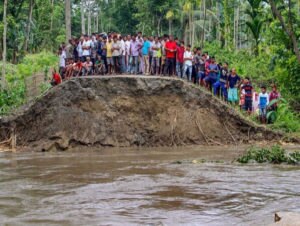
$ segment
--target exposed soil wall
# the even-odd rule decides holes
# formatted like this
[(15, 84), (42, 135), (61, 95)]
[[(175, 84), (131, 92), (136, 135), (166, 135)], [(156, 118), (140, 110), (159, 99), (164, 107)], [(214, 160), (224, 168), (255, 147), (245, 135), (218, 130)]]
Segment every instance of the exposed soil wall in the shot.
[(8, 128), (14, 127), (17, 135), (17, 144), (36, 150), (52, 150), (56, 149), (63, 150), (69, 147), (79, 145), (118, 147), (145, 146), (163, 146), (199, 144), (204, 145), (213, 145), (251, 143), (264, 140), (272, 141), (281, 139), (282, 135), (268, 130), (245, 119), (225, 104), (205, 91), (179, 79), (148, 77), (117, 76), (119, 77), (104, 77), (76, 78), (52, 89), (43, 97), (17, 115), (0, 120), (0, 139), (5, 139)]

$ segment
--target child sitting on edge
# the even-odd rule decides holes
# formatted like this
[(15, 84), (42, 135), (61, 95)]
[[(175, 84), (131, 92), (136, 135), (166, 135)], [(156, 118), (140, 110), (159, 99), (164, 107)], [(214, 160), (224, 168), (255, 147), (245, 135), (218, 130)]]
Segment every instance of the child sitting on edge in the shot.
[(243, 81), (242, 92), (243, 90), (244, 96), (244, 102), (243, 109), (248, 112), (249, 116), (251, 114), (252, 110), (253, 87), (250, 82), (250, 81), (249, 77), (246, 77)]
[(261, 89), (261, 94), (260, 92), (258, 100), (260, 102), (258, 103), (260, 114), (259, 112), (260, 116), (260, 120), (262, 124), (266, 124), (267, 108), (267, 107), (269, 103), (269, 96), (267, 92), (266, 91), (266, 86), (262, 86)]
[(56, 69), (53, 69), (52, 72), (52, 77), (51, 84), (53, 87), (58, 85), (62, 83), (62, 79), (60, 75), (58, 75), (60, 74), (56, 72)]

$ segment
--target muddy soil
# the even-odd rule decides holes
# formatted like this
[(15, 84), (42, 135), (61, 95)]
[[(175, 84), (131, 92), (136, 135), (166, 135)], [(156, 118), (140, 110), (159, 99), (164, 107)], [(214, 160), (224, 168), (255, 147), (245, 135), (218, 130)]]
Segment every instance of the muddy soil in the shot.
[(52, 89), (44, 96), (17, 114), (0, 120), (0, 140), (6, 139), (11, 128), (15, 129), (18, 145), (33, 150), (65, 150), (71, 147), (83, 145), (88, 146), (123, 147), (143, 146), (150, 147), (164, 146), (203, 145), (247, 144), (263, 141), (278, 141), (282, 139), (283, 135), (250, 122), (226, 104), (215, 98), (209, 93), (182, 80), (157, 77), (143, 77), (124, 76), (106, 77), (77, 78), (66, 82), (59, 86)]

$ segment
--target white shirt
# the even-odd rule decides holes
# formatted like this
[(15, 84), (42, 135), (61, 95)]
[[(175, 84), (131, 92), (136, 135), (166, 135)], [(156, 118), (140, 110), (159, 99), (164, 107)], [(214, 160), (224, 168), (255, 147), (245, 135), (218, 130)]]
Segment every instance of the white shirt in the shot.
[[(121, 48), (120, 42), (118, 40), (115, 44), (115, 42), (112, 42), (112, 48)], [(120, 56), (121, 50), (122, 49), (118, 50), (113, 50), (112, 55), (112, 56), (116, 57), (114, 56)]]
[(65, 61), (66, 57), (66, 55), (64, 51), (59, 55), (59, 67), (65, 67), (66, 65)]
[[(82, 45), (82, 47), (91, 47), (91, 42), (89, 39), (88, 41), (84, 41)], [(91, 54), (91, 53), (90, 49), (84, 49), (83, 52), (83, 54), (81, 55), (86, 56), (90, 56)]]
[(125, 50), (127, 55), (130, 55), (130, 42), (128, 39), (125, 43)]
[[(151, 49), (154, 48), (161, 48), (162, 47), (161, 43), (157, 42), (159, 43), (154, 43), (151, 48)], [(157, 57), (158, 53), (159, 50), (152, 50), (153, 54), (153, 57)]]
[(77, 48), (79, 58), (80, 57), (82, 57), (83, 51), (81, 42), (79, 42)]
[[(184, 54), (184, 60), (185, 58), (189, 58), (193, 59), (193, 55), (191, 51), (185, 51)], [(192, 66), (192, 60), (185, 60), (184, 64), (188, 66)]]
[(120, 47), (121, 47), (120, 51), (121, 55), (125, 56), (126, 52), (126, 46), (124, 40), (121, 40), (120, 43)]

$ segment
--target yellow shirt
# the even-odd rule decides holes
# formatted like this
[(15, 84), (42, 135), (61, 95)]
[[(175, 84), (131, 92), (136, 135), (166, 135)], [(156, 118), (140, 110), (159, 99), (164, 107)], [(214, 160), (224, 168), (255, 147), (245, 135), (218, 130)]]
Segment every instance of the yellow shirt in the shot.
[(107, 50), (107, 57), (110, 58), (112, 57), (112, 44), (114, 43), (110, 42), (111, 43), (107, 42), (106, 46)]

